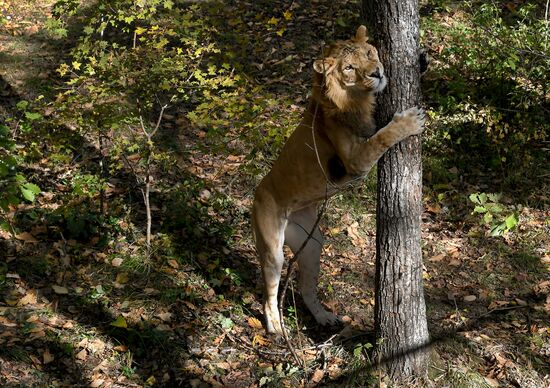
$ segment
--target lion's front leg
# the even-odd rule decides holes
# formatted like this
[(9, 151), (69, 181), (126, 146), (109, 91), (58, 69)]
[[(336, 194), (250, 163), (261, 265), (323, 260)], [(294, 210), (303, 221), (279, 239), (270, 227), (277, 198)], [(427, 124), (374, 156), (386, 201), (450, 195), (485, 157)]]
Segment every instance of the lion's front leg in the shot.
[(423, 130), (425, 121), (425, 114), (422, 108), (414, 107), (400, 113), (396, 113), (391, 122), (370, 138), (354, 147), (353, 153), (351, 154), (348, 162), (350, 173), (357, 175), (368, 173), (381, 156), (390, 148), (401, 141), (410, 136), (421, 134)]

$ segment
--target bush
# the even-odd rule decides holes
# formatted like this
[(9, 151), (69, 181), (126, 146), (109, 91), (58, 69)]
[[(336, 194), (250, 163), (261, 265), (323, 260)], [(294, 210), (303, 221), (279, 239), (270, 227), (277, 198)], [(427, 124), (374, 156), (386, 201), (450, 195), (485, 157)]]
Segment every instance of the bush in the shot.
[(437, 0), (434, 15), (423, 20), (423, 38), (435, 53), (435, 74), (427, 85), (427, 95), (445, 137), (455, 144), (465, 143), (470, 150), (481, 149), (493, 166), (504, 164), (508, 161), (525, 162), (526, 150), (548, 138), (550, 127), (548, 120), (550, 89), (548, 42), (549, 26), (544, 17), (544, 4), (529, 2), (524, 3), (467, 1), (461, 4), (459, 9), (453, 9), (450, 2)]

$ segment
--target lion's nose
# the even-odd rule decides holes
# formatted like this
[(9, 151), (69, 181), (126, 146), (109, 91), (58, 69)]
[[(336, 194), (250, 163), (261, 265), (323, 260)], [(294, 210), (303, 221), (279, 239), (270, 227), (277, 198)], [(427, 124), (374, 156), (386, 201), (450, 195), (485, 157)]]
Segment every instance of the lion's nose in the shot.
[(372, 74), (371, 72), (370, 77), (375, 78), (381, 78), (380, 71), (379, 67), (378, 69), (377, 67), (376, 69)]

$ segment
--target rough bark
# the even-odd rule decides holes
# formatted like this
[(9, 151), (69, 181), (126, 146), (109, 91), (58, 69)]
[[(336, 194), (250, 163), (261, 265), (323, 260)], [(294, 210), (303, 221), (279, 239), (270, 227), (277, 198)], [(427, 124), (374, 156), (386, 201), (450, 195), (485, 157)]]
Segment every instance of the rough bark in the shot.
[[(375, 304), (375, 322), (377, 341), (375, 360), (381, 360), (392, 381), (403, 381), (410, 377), (426, 374), (428, 355), (426, 346), (429, 340), (422, 280), (422, 255), (420, 241), (421, 236), (422, 180), (420, 136), (413, 136), (390, 149), (378, 162), (377, 251)], [(419, 32), (418, 2), (414, 0), (362, 0), (370, 34), (378, 48), (389, 81), (387, 89), (377, 98), (377, 121), (379, 128), (391, 120), (394, 113), (420, 104), (420, 95), (418, 54)]]

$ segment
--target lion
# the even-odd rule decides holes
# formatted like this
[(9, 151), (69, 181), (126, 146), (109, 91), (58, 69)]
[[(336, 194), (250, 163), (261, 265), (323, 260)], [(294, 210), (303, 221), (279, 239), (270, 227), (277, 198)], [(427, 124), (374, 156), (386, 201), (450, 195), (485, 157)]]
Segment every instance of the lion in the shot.
[(360, 26), (353, 37), (348, 40), (334, 42), (327, 47), (322, 56), (313, 63), (314, 74), (312, 95), (301, 122), (285, 143), (278, 158), (256, 189), (252, 210), (252, 227), (264, 283), (264, 310), (267, 332), (282, 334), (281, 319), (278, 309), (277, 297), (284, 257), (283, 247), (286, 243), (295, 254), (306, 240), (308, 241), (298, 257), (298, 286), (304, 302), (319, 325), (331, 325), (341, 322), (340, 317), (326, 310), (317, 297), (317, 287), (323, 238), (318, 226), (314, 229), (312, 235), (308, 238), (317, 221), (317, 208), (321, 201), (337, 192), (347, 185), (364, 177), (383, 154), (391, 147), (411, 135), (419, 135), (423, 129), (425, 118), (423, 110), (416, 107), (395, 114), (391, 122), (376, 132), (374, 113), (376, 94), (382, 91), (387, 83), (383, 66), (379, 59), (377, 49), (369, 43), (365, 26)]

